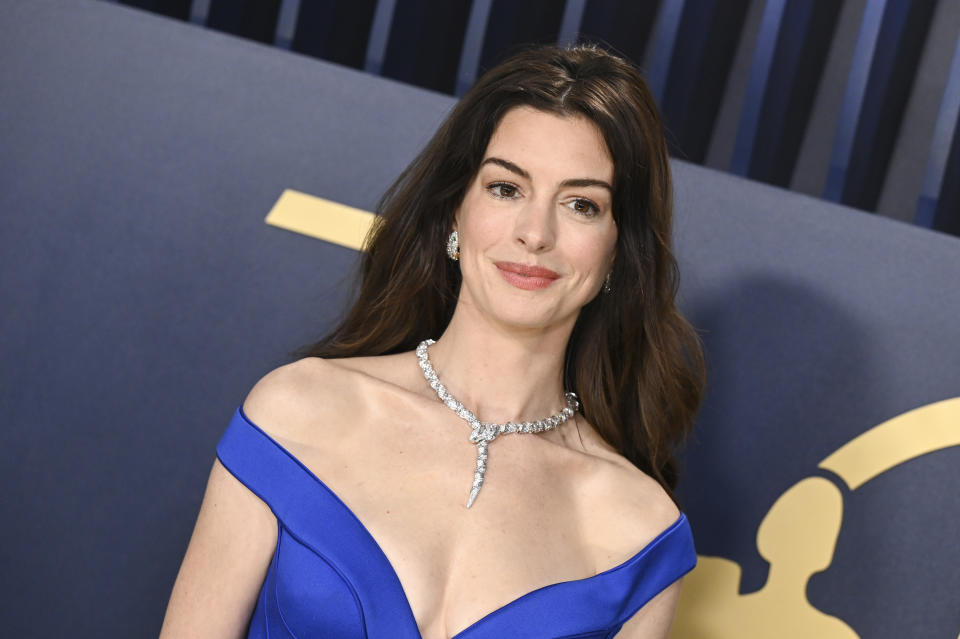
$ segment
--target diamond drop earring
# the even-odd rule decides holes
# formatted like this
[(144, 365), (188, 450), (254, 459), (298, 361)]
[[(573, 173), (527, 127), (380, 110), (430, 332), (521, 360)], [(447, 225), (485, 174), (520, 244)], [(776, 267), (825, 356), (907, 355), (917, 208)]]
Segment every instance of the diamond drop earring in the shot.
[(605, 278), (602, 289), (603, 293), (608, 294), (612, 291), (611, 284), (612, 269)]
[(459, 259), (459, 247), (458, 234), (456, 230), (453, 230), (449, 236), (446, 247), (446, 251), (448, 256), (451, 260), (456, 261)]

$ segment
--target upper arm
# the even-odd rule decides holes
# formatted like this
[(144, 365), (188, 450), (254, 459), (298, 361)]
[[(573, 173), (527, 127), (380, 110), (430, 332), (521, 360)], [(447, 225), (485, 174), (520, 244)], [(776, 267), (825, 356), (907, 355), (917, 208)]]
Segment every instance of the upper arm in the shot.
[[(609, 502), (617, 508), (610, 516), (608, 529), (613, 530), (617, 538), (624, 540), (624, 547), (636, 549), (644, 547), (675, 523), (680, 516), (680, 512), (675, 503), (659, 483), (635, 467), (629, 466), (616, 482), (618, 499)], [(626, 621), (616, 635), (616, 639), (666, 639), (677, 607), (682, 579), (677, 579), (661, 591), (645, 604)]]
[[(214, 638), (243, 637), (276, 547), (279, 524), (270, 508), (215, 459), (195, 526), (171, 595), (161, 632), (161, 639), (195, 637)], [(313, 358), (285, 365), (271, 371), (254, 385), (243, 404), (244, 413), (259, 426), (267, 426), (270, 435), (277, 438), (297, 437), (297, 430), (312, 409), (311, 398), (316, 398), (318, 376), (327, 377), (323, 361)]]
[(160, 635), (161, 639), (196, 637), (214, 638), (243, 637), (276, 545), (277, 537), (277, 522), (269, 507), (251, 492), (216, 459), (210, 474), (198, 517), (170, 598)]
[(682, 578), (671, 584), (643, 606), (626, 621), (615, 636), (616, 639), (667, 639), (679, 599)]

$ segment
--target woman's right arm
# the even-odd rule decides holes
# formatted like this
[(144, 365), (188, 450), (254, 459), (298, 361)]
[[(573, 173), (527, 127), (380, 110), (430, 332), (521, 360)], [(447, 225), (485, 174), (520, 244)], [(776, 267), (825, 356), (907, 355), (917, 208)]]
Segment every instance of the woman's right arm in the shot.
[[(278, 521), (269, 507), (227, 470), (217, 458), (212, 468), (198, 518), (170, 598), (159, 639), (236, 639), (244, 636), (277, 544)], [(329, 402), (317, 402), (325, 383), (329, 384), (333, 370), (316, 358), (307, 358), (274, 369), (258, 381), (249, 392), (243, 404), (244, 412), (259, 425), (270, 424), (270, 436), (298, 438), (296, 426), (306, 414), (312, 422), (323, 417), (317, 407)]]
[(213, 464), (198, 517), (169, 601), (160, 635), (161, 639), (203, 638), (208, 639), (243, 638), (275, 549), (277, 538), (277, 521), (269, 507), (226, 470), (217, 458)]

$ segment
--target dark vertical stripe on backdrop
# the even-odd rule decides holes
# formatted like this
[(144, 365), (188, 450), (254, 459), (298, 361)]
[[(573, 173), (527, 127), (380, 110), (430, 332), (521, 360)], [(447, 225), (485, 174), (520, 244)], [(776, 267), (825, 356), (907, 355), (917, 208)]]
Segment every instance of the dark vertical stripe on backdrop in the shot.
[(210, 28), (267, 44), (273, 44), (275, 35), (280, 5), (280, 0), (212, 0), (206, 24)]
[(868, 0), (852, 61), (825, 189), (823, 196), (827, 199), (866, 210), (875, 209), (898, 133), (935, 6), (931, 0)]
[(769, 0), (765, 7), (743, 104), (731, 166), (732, 172), (779, 186), (789, 186), (831, 41), (835, 32), (841, 6), (836, 0)]
[(422, 87), (449, 94), (454, 93), (459, 63), (471, 8), (471, 0), (398, 0), (393, 15), (381, 75)]
[[(748, 0), (686, 0), (675, 40), (678, 46), (674, 46), (668, 68), (661, 106), (668, 130), (667, 138), (672, 154), (680, 158), (698, 163), (704, 162), (709, 144), (749, 5)], [(660, 68), (662, 60), (653, 62)]]
[(146, 10), (173, 18), (186, 21), (190, 18), (191, 0), (119, 0), (119, 4)]
[(657, 2), (636, 2), (632, 0), (588, 0), (580, 25), (580, 41), (598, 41), (643, 68), (649, 84), (650, 79), (644, 54), (653, 31), (654, 23), (657, 17)]
[(376, 4), (376, 0), (353, 0), (349, 3), (332, 0), (301, 0), (292, 43), (292, 49), (300, 53), (357, 69), (363, 69), (367, 51)]
[(667, 86), (667, 82), (671, 72), (672, 62), (677, 43), (681, 22), (688, 0), (676, 0), (672, 2), (661, 2), (653, 33), (654, 40), (649, 60), (645, 62), (648, 70), (647, 79), (651, 90), (658, 104), (662, 106)]
[(473, 84), (476, 78), (482, 53), (487, 24), (493, 0), (473, 0), (468, 20), (458, 66), (455, 90), (455, 96), (462, 96)]
[(381, 73), (386, 54), (387, 45), (394, 12), (398, 0), (377, 0), (370, 29), (363, 69), (368, 72), (379, 75)]
[(479, 73), (494, 66), (517, 51), (521, 45), (536, 43), (544, 44), (555, 43), (558, 37), (565, 3), (564, 0), (530, 0), (523, 2), (516, 2), (512, 0), (493, 0), (487, 24), (484, 43), (481, 56)]
[(960, 109), (960, 39), (955, 48), (934, 131), (922, 188), (918, 201), (915, 222), (919, 225), (960, 235), (960, 167)]
[(960, 237), (960, 136), (955, 133), (952, 140), (950, 152), (944, 173), (944, 182), (939, 198), (933, 225), (934, 229), (955, 235)]

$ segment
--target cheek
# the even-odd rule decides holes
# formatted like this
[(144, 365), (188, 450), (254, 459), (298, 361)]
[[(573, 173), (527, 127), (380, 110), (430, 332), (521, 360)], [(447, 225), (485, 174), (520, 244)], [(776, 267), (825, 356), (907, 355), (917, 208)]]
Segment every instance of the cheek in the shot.
[(477, 250), (481, 251), (500, 240), (503, 230), (503, 225), (499, 223), (495, 211), (482, 211), (474, 208), (464, 212), (458, 225), (462, 238), (461, 243), (466, 245), (469, 250)]
[(575, 260), (582, 271), (588, 272), (595, 277), (605, 277), (611, 265), (616, 242), (616, 232), (584, 235), (577, 238), (576, 243), (570, 247), (571, 258)]

